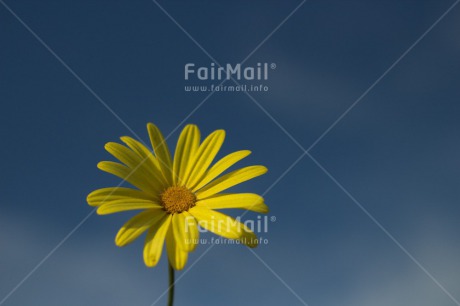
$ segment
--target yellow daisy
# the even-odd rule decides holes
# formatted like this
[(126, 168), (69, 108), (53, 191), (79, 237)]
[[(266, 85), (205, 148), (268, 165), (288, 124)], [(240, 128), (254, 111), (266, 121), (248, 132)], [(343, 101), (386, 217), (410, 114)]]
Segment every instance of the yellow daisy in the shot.
[(169, 262), (174, 269), (181, 270), (186, 264), (189, 252), (194, 250), (199, 240), (198, 225), (222, 237), (238, 240), (250, 247), (257, 247), (257, 237), (248, 227), (227, 215), (215, 211), (215, 209), (238, 208), (267, 214), (268, 208), (260, 195), (249, 193), (220, 193), (228, 188), (266, 173), (267, 169), (259, 165), (246, 167), (221, 175), (225, 171), (240, 160), (248, 156), (251, 152), (246, 150), (238, 151), (228, 155), (211, 165), (223, 143), (225, 136), (225, 130), (216, 130), (200, 143), (200, 131), (196, 125), (187, 125), (182, 131), (178, 141), (173, 159), (161, 132), (153, 123), (147, 125), (153, 152), (137, 140), (129, 137), (120, 137), (125, 145), (111, 142), (106, 144), (105, 149), (121, 162), (103, 161), (98, 164), (98, 168), (126, 180), (136, 188), (113, 187), (98, 189), (89, 194), (87, 200), (89, 205), (98, 207), (96, 212), (101, 215), (133, 210), (143, 210), (122, 226), (115, 239), (116, 245), (121, 247), (130, 243), (147, 231), (143, 255), (145, 264), (151, 268), (159, 262), (165, 240)]

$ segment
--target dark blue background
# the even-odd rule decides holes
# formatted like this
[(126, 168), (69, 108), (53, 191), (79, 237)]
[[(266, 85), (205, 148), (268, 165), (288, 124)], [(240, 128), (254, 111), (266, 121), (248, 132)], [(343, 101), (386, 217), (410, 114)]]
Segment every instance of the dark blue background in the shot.
[[(460, 113), (460, 7), (456, 7), (310, 152), (456, 299), (460, 299), (460, 245), (459, 241)], [(17, 19), (0, 4), (0, 128), (1, 145), (0, 186), (0, 301), (91, 211), (84, 198), (95, 188), (118, 185), (119, 180), (95, 169), (98, 161), (110, 158), (103, 145), (130, 133)], [(309, 0), (247, 61), (250, 66), (260, 62), (277, 63), (267, 82), (269, 92), (251, 94), (305, 148), (315, 141), (381, 74), (452, 5), (453, 1), (325, 1)], [(264, 197), (277, 221), (269, 225), (268, 243), (254, 250), (308, 305), (456, 305), (360, 208), (306, 156)], [(58, 54), (142, 139), (147, 140), (145, 124), (152, 120), (168, 135), (208, 94), (184, 92), (184, 65), (189, 62), (209, 66), (210, 60), (152, 1), (60, 1), (6, 1), (10, 8)], [(142, 260), (142, 239), (121, 250), (112, 242), (117, 230), (129, 216), (122, 214), (102, 217), (93, 215), (63, 244), (5, 301), (3, 305), (150, 305), (167, 289), (166, 256), (155, 269), (146, 268)], [(234, 1), (161, 1), (161, 5), (220, 63), (237, 63), (248, 55), (300, 2)], [(177, 305), (300, 305), (299, 301), (253, 254), (241, 246), (215, 246), (177, 283)], [(263, 164), (269, 168), (268, 174), (235, 189), (263, 193), (303, 152), (244, 93), (215, 93), (185, 123), (197, 123), (205, 134), (222, 127), (228, 133), (221, 155), (243, 148), (254, 152), (243, 164)], [(204, 245), (190, 256), (190, 265), (209, 247)], [(175, 132), (168, 141), (173, 148), (179, 131)], [(166, 304), (164, 296), (157, 305)]]

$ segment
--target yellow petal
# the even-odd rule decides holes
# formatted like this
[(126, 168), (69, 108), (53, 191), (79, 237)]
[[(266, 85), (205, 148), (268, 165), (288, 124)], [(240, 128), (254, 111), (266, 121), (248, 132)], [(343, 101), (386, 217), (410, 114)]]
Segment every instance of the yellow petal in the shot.
[(160, 170), (158, 161), (152, 151), (142, 143), (131, 137), (127, 136), (120, 137), (120, 139), (132, 150), (136, 153), (143, 158), (148, 158), (150, 163), (156, 168)]
[(171, 225), (170, 227), (166, 237), (166, 243), (168, 258), (171, 265), (175, 270), (181, 270), (185, 267), (188, 257), (188, 253), (182, 249), (179, 245), (179, 244), (175, 239), (172, 227)]
[(130, 183), (136, 187), (149, 194), (154, 196), (158, 194), (159, 186), (152, 184), (148, 177), (142, 172), (137, 170), (133, 170), (126, 166), (115, 162), (107, 161), (102, 161), (96, 166), (101, 170), (107, 172), (116, 176)]
[(182, 131), (177, 144), (174, 157), (173, 168), (173, 179), (175, 184), (183, 185), (187, 181), (189, 173), (193, 164), (192, 164), (195, 154), (198, 149), (200, 141), (200, 131), (196, 125), (187, 125)]
[(220, 194), (201, 200), (196, 203), (197, 206), (204, 207), (210, 209), (229, 209), (233, 208), (244, 209), (253, 211), (261, 213), (267, 213), (269, 210), (267, 206), (265, 205), (263, 197), (256, 194), (250, 193), (238, 193), (236, 194)]
[(99, 206), (106, 202), (114, 201), (117, 200), (130, 198), (137, 199), (154, 200), (158, 198), (151, 195), (149, 195), (142, 191), (130, 188), (118, 187), (111, 187), (107, 188), (104, 188), (96, 190), (90, 193), (87, 197), (87, 201), (90, 206)]
[(197, 224), (195, 218), (186, 212), (182, 212), (184, 213), (174, 214), (172, 220), (172, 226), (173, 230), (174, 238), (178, 246), (183, 250), (187, 252), (190, 252), (194, 250), (198, 240), (198, 231)]
[(231, 172), (215, 180), (204, 187), (197, 192), (197, 199), (204, 199), (213, 195), (219, 192), (263, 174), (267, 172), (267, 168), (263, 166), (251, 166), (243, 168)]
[(156, 191), (160, 192), (159, 191), (163, 189), (164, 183), (160, 172), (151, 167), (146, 163), (148, 159), (144, 159), (136, 153), (124, 146), (118, 143), (110, 142), (105, 145), (105, 149), (111, 154), (131, 169), (141, 173), (152, 182), (152, 184), (158, 187)]
[(127, 166), (131, 168), (136, 168), (141, 161), (141, 160), (140, 156), (135, 153), (128, 148), (120, 144), (114, 142), (110, 142), (105, 145), (105, 149), (116, 158), (126, 165)]
[(137, 153), (152, 171), (157, 178), (159, 180), (165, 183), (163, 175), (161, 173), (161, 169), (158, 161), (153, 152), (143, 144), (133, 138), (126, 136), (119, 138), (126, 144), (136, 153)]
[(208, 170), (203, 178), (199, 181), (197, 185), (193, 187), (194, 191), (198, 190), (207, 184), (237, 162), (251, 154), (251, 151), (247, 150), (241, 150), (243, 151), (238, 151), (230, 154), (226, 156), (221, 159)]
[(214, 159), (221, 147), (225, 138), (225, 130), (216, 130), (207, 137), (200, 146), (196, 154), (195, 164), (194, 165), (192, 171), (186, 184), (189, 188), (197, 184)]
[(187, 229), (189, 237), (189, 243), (192, 245), (189, 247), (190, 251), (194, 251), (199, 242), (199, 234), (198, 225), (196, 220), (187, 210), (182, 213), (185, 217), (185, 221), (187, 225)]
[(99, 215), (103, 215), (133, 210), (150, 209), (164, 210), (161, 205), (150, 200), (127, 198), (129, 199), (123, 199), (107, 202), (103, 204), (96, 210)]
[(153, 124), (149, 123), (147, 126), (149, 135), (151, 142), (153, 148), (156, 156), (159, 162), (160, 167), (167, 183), (172, 185), (172, 165), (170, 152), (167, 144), (160, 130)]
[(125, 246), (133, 241), (149, 228), (157, 225), (157, 223), (167, 214), (163, 211), (157, 210), (148, 210), (138, 214), (125, 223), (119, 231), (115, 239), (116, 246)]
[(190, 214), (194, 216), (198, 221), (198, 225), (216, 234), (229, 239), (235, 239), (252, 248), (257, 246), (258, 242), (256, 235), (247, 227), (242, 223), (227, 215), (199, 206), (196, 206), (189, 210)]
[(170, 226), (172, 214), (165, 214), (155, 227), (153, 227), (148, 231), (145, 242), (143, 255), (145, 264), (149, 267), (153, 267), (159, 262), (165, 241), (165, 238)]

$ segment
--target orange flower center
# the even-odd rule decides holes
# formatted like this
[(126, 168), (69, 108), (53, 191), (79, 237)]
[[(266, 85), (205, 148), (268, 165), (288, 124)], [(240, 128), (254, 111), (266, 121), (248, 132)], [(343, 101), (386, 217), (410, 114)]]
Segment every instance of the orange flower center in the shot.
[(182, 213), (180, 212), (186, 211), (195, 206), (196, 202), (196, 198), (195, 194), (185, 187), (181, 186), (173, 186), (167, 188), (161, 195), (161, 203), (166, 211), (171, 214), (178, 213)]

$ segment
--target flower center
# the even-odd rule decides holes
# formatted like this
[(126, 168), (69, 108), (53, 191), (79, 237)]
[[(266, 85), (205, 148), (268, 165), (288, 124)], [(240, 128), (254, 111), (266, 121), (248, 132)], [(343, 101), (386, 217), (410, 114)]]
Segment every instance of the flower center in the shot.
[(196, 198), (195, 194), (185, 187), (181, 186), (173, 186), (167, 188), (161, 195), (161, 203), (166, 211), (171, 214), (176, 213), (180, 213), (188, 210), (194, 206), (196, 202)]

